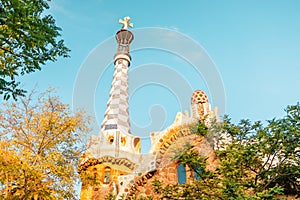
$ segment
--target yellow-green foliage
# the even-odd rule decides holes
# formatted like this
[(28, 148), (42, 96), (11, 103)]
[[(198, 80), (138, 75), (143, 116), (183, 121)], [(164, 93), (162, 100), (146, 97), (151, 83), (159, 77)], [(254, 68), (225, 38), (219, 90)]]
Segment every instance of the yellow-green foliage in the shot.
[(50, 90), (36, 98), (33, 93), (26, 98), (21, 98), (19, 101), (5, 104), (0, 111), (0, 199), (74, 199), (75, 192), (74, 187), (75, 183), (78, 179), (77, 171), (78, 159), (84, 149), (82, 141), (83, 137), (88, 131), (88, 119), (83, 112), (72, 113), (67, 105), (62, 103), (58, 97), (52, 96), (52, 91)]

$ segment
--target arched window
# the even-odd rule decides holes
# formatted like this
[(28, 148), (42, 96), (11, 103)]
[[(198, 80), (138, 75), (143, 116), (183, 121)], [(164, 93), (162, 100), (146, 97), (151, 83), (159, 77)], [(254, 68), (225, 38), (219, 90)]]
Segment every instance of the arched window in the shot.
[(178, 164), (177, 169), (177, 176), (178, 182), (179, 184), (183, 184), (186, 183), (186, 169), (184, 165), (180, 164)]
[(104, 178), (103, 182), (107, 184), (110, 182), (110, 177), (111, 179), (110, 175), (111, 177), (111, 168), (109, 167), (105, 167), (104, 170)]
[(141, 150), (141, 145), (140, 138), (136, 138), (138, 137), (134, 138), (134, 148), (136, 152), (140, 152)]

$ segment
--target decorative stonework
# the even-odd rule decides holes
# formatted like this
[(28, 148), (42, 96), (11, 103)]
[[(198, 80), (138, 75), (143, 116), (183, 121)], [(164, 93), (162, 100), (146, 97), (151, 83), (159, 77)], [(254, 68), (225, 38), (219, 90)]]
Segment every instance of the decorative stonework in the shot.
[(209, 104), (207, 95), (202, 91), (200, 90), (195, 90), (192, 95), (191, 100), (191, 107), (192, 117), (198, 120), (203, 120), (208, 117), (208, 116), (211, 118), (214, 116), (209, 116), (210, 115), (212, 114), (210, 104)]
[(79, 170), (80, 172), (85, 170), (89, 168), (87, 167), (94, 166), (100, 164), (112, 165), (116, 165), (120, 167), (123, 167), (124, 171), (127, 171), (132, 172), (135, 168), (136, 166), (137, 165), (126, 158), (116, 158), (109, 156), (104, 156), (98, 159), (93, 158), (89, 158), (88, 160), (81, 165), (80, 164)]
[(195, 90), (193, 94), (192, 93), (191, 102), (192, 104), (207, 103), (208, 103), (208, 98), (207, 96), (203, 91), (199, 90)]

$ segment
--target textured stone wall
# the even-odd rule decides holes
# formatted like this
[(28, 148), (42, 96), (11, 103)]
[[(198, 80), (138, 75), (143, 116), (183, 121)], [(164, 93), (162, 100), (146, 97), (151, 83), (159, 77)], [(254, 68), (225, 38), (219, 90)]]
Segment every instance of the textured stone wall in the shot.
[(150, 179), (144, 178), (147, 176), (139, 177), (135, 180), (135, 184), (131, 187), (131, 190), (127, 197), (127, 198), (134, 197), (140, 198), (141, 197), (147, 197), (151, 196), (155, 199), (160, 199), (159, 195), (154, 192), (153, 187), (153, 182), (154, 180), (158, 180), (162, 182), (164, 186), (168, 184), (177, 184), (177, 163), (174, 162), (167, 166), (162, 169), (158, 170)]
[[(153, 181), (155, 180), (159, 180), (162, 184), (163, 187), (169, 184), (177, 184), (178, 182), (178, 178), (177, 169), (178, 163), (174, 162), (169, 165), (155, 172), (154, 176), (153, 176), (148, 179), (144, 176), (137, 178), (134, 185), (131, 187), (131, 191), (128, 195), (127, 198), (137, 198), (137, 199), (141, 197), (152, 197), (155, 199), (160, 199), (160, 196), (154, 192), (153, 185)], [(194, 180), (193, 173), (187, 166), (186, 171), (186, 182), (188, 183)]]
[[(136, 197), (137, 199), (141, 197), (152, 197), (157, 200), (160, 199), (160, 196), (154, 192), (153, 185), (153, 180), (159, 180), (163, 186), (170, 184), (178, 184), (178, 179), (177, 168), (179, 163), (175, 161), (176, 162), (172, 162), (168, 165), (163, 166), (162, 168), (158, 168), (153, 175), (149, 176), (148, 174), (138, 177), (136, 177), (135, 182), (131, 187), (129, 192), (127, 198)], [(191, 143), (195, 146), (194, 150), (198, 151), (200, 155), (207, 157), (207, 170), (213, 170), (218, 164), (218, 160), (214, 150), (210, 143), (203, 137), (196, 137)], [(186, 182), (191, 183), (194, 179), (194, 173), (186, 166)], [(175, 142), (172, 146), (174, 145), (179, 148)], [(164, 159), (168, 159), (165, 156)]]

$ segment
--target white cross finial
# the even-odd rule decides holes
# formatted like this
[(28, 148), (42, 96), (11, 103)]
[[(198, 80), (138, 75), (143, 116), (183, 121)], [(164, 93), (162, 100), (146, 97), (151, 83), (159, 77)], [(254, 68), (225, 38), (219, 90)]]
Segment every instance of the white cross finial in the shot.
[(130, 17), (128, 16), (123, 18), (125, 19), (124, 20), (120, 19), (119, 22), (121, 24), (123, 24), (122, 29), (128, 29), (128, 26), (133, 27), (133, 23), (130, 22)]

